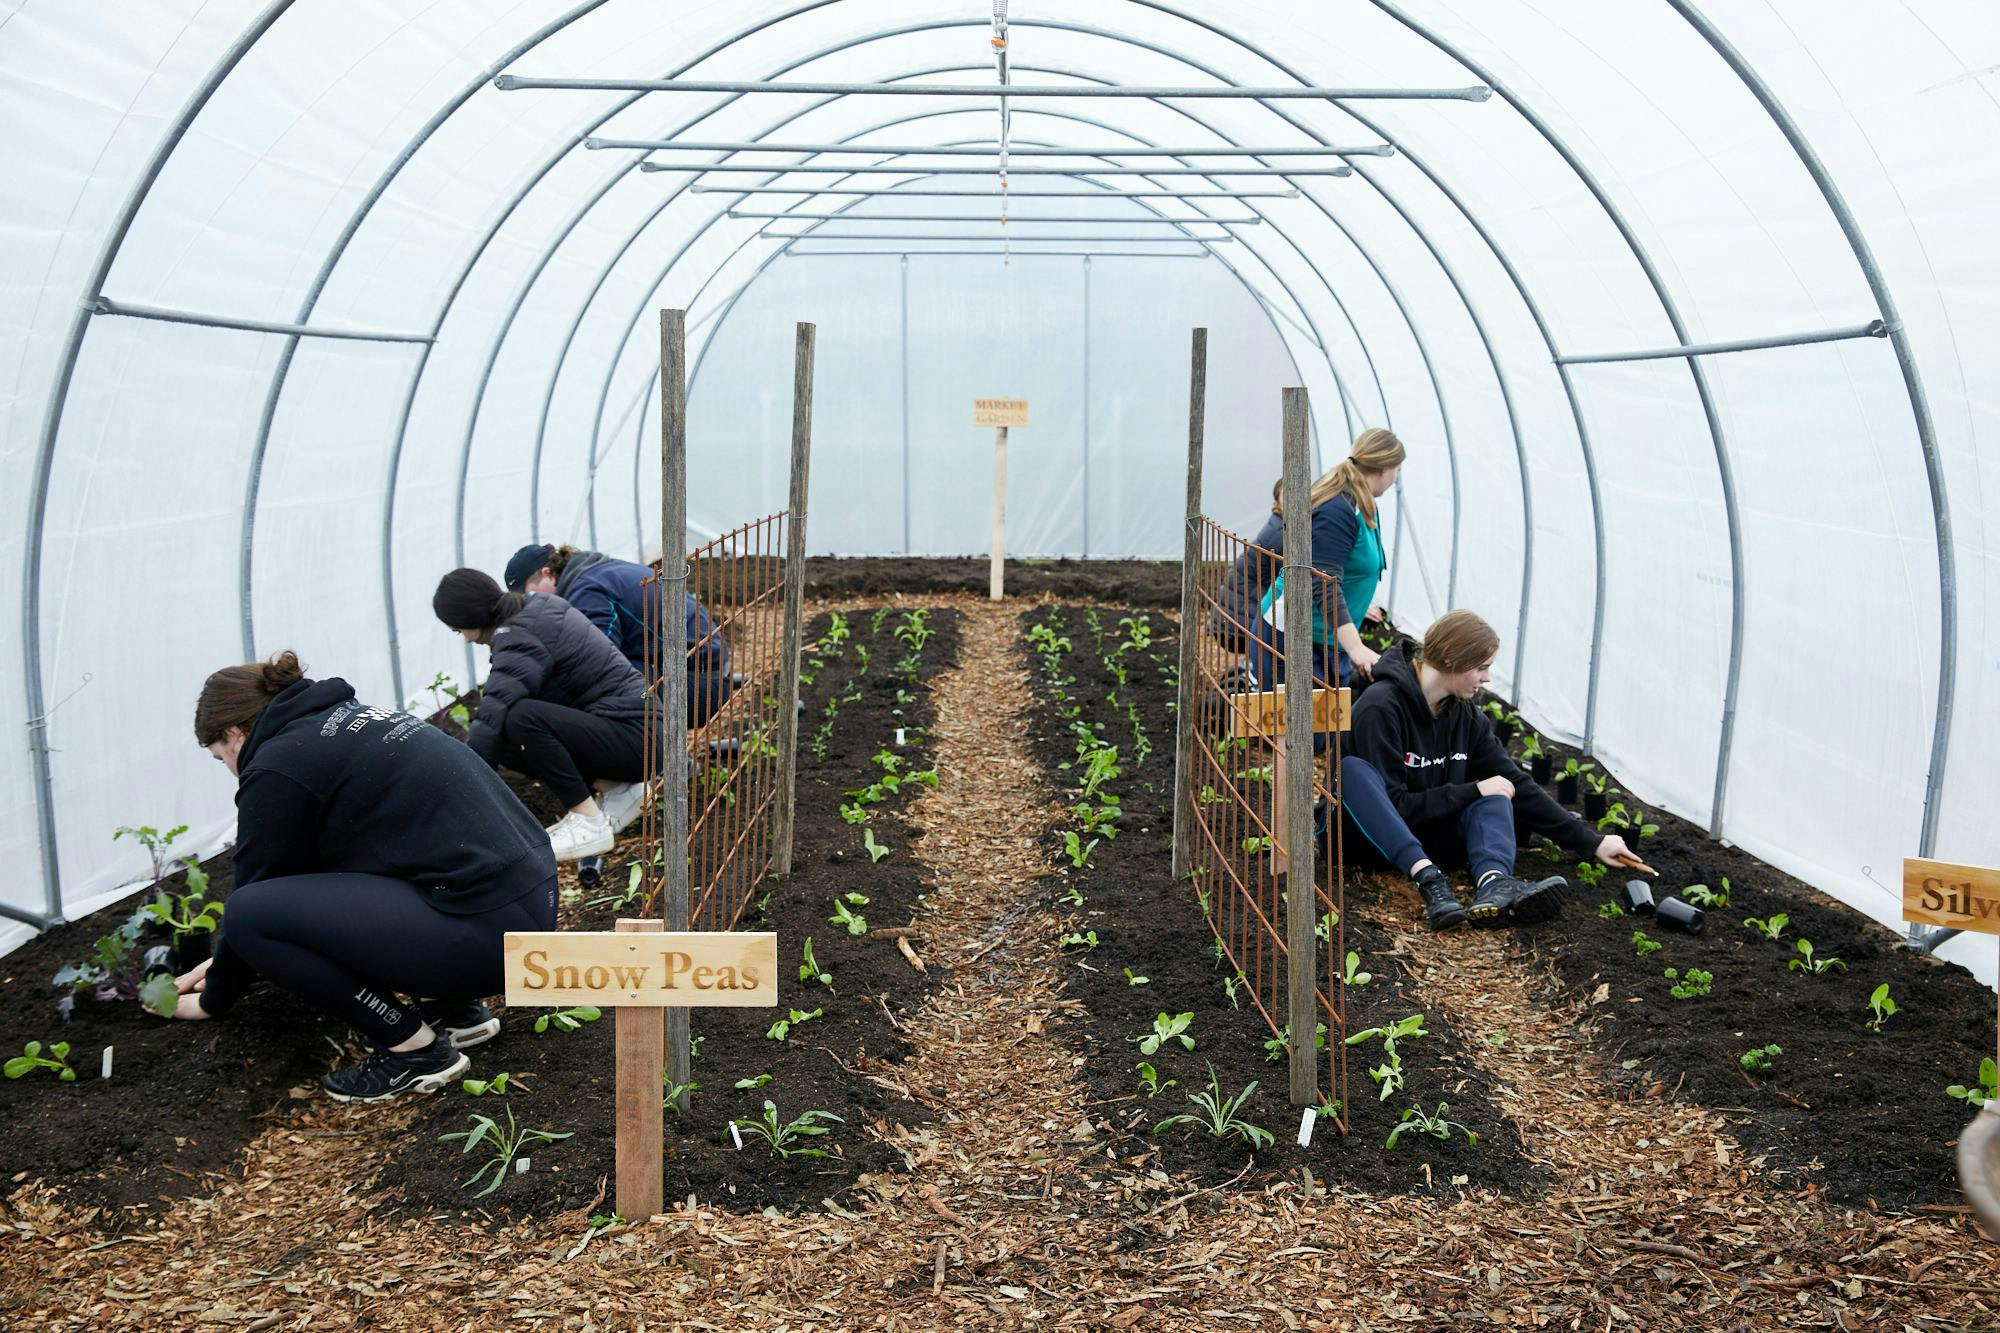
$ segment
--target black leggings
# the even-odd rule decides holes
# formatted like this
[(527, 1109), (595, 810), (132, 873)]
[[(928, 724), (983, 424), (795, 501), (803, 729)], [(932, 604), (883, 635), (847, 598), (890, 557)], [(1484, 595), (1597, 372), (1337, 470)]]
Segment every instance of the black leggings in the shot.
[(352, 1027), (386, 1050), (415, 1036), (422, 1022), (397, 995), (462, 1002), (504, 991), (503, 935), (510, 931), (552, 931), (556, 923), (557, 881), (554, 877), (513, 902), (477, 915), (454, 915), (435, 908), (421, 889), (400, 879), (353, 873), (323, 873), (276, 878), (245, 886), (227, 899), (223, 946), (262, 976)]
[(639, 780), (644, 774), (643, 716), (612, 720), (561, 705), (535, 700), (523, 700), (509, 708), (504, 719), (500, 763), (538, 780), (551, 789), (566, 808), (576, 806), (592, 796), (595, 779)]

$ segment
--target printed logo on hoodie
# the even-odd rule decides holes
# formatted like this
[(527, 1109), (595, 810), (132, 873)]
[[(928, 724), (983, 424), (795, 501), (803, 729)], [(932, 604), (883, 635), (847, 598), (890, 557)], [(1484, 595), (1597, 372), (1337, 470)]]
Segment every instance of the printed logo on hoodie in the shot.
[(1462, 762), (1468, 759), (1467, 753), (1460, 751), (1445, 757), (1433, 758), (1406, 751), (1404, 757), (1405, 768), (1424, 768), (1441, 765), (1455, 761)]

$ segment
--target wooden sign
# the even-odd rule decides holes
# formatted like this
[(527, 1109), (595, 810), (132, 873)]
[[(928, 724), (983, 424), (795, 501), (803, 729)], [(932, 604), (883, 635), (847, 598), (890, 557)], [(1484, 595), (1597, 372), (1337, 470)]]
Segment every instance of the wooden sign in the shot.
[(772, 1007), (778, 1003), (776, 935), (772, 933), (658, 932), (639, 938), (628, 932), (508, 932), (503, 945), (507, 1003), (511, 1006), (559, 1006), (589, 1004), (604, 1007)]
[[(1229, 696), (1232, 709), (1232, 736), (1239, 738), (1265, 736), (1276, 738), (1286, 734), (1286, 689), (1282, 685), (1269, 692), (1236, 694)], [(1316, 688), (1312, 695), (1313, 729), (1317, 733), (1349, 730), (1351, 721), (1351, 691), (1347, 686), (1334, 689)]]
[(1918, 858), (1904, 859), (1903, 914), (1910, 921), (1980, 933), (2000, 935), (2000, 869), (1971, 866)]
[(975, 398), (973, 426), (978, 427), (1026, 427), (1030, 424), (1028, 400), (1007, 398)]

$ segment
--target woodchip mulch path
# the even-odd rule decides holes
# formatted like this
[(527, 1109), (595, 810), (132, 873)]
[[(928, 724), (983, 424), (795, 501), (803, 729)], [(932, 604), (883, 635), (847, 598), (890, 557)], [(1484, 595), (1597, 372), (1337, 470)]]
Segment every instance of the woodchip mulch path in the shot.
[(811, 1213), (742, 1215), (691, 1198), (645, 1224), (589, 1235), (585, 1213), (480, 1232), (455, 1222), (377, 1216), (370, 1152), (407, 1117), (310, 1101), (279, 1115), (236, 1172), (144, 1233), (113, 1236), (43, 1192), (17, 1194), (0, 1223), (0, 1327), (27, 1329), (565, 1329), (1294, 1328), (1364, 1330), (1494, 1327), (1568, 1329), (1992, 1329), (2000, 1326), (1996, 1252), (1962, 1215), (1879, 1215), (1772, 1188), (1712, 1113), (1657, 1090), (1637, 1101), (1608, 1084), (1580, 1031), (1590, 1016), (1551, 1003), (1494, 934), (1429, 935), (1405, 902), (1393, 962), (1412, 972), (1429, 1004), (1480, 1035), (1527, 1149), (1554, 1184), (1526, 1201), (1466, 1193), (1441, 1180), (1430, 1193), (1391, 1198), (1347, 1193), (1303, 1177), (1199, 1188), (1113, 1157), (1072, 1073), (1053, 917), (1039, 905), (1038, 881), (1050, 871), (1036, 839), (1061, 813), (1026, 748), (1028, 681), (1013, 652), (1019, 606), (937, 597), (968, 612), (961, 664), (937, 679), (939, 787), (916, 806), (939, 887), (920, 918), (919, 951), (949, 973), (908, 1027), (914, 1056), (883, 1076), (929, 1106), (935, 1119), (897, 1142), (910, 1167)]

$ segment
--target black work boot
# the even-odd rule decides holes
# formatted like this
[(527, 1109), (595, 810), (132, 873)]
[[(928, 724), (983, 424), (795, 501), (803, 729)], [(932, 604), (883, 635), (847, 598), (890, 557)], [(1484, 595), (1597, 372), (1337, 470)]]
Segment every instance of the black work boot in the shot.
[(1475, 893), (1471, 909), (1473, 925), (1486, 928), (1495, 928), (1506, 925), (1533, 925), (1553, 919), (1560, 911), (1568, 881), (1560, 876), (1552, 876), (1532, 884), (1509, 874), (1493, 874), (1481, 883)]
[(1445, 930), (1458, 926), (1467, 919), (1467, 911), (1457, 898), (1446, 876), (1434, 863), (1425, 867), (1412, 878), (1424, 902), (1428, 926), (1434, 930)]

